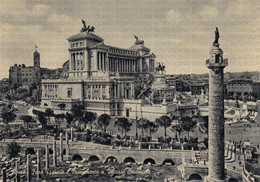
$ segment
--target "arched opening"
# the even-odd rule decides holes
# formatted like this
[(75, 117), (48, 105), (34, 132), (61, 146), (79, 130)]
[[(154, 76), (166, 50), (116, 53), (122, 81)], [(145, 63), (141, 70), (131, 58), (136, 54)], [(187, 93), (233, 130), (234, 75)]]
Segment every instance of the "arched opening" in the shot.
[(27, 148), (25, 152), (26, 156), (28, 154), (34, 155), (36, 153), (34, 149), (33, 148), (29, 148), (28, 149)]
[(44, 103), (44, 106), (48, 106), (48, 104)]
[(73, 154), (72, 160), (81, 161), (83, 159), (80, 155), (76, 154), (74, 156)]
[(53, 150), (49, 148), (49, 154), (53, 154)]
[(231, 178), (227, 181), (230, 182), (238, 182), (238, 180), (234, 178)]
[(148, 158), (144, 160), (144, 164), (156, 164), (154, 160), (150, 158)]
[(170, 159), (167, 159), (163, 161), (162, 165), (175, 165), (174, 161)]
[(135, 161), (132, 157), (128, 157), (124, 159), (123, 163), (135, 163)]
[(99, 161), (100, 159), (96, 156), (90, 156), (89, 159), (89, 161)]
[(118, 161), (115, 157), (111, 156), (106, 159), (106, 163), (117, 163)]
[(196, 180), (202, 180), (202, 178), (199, 174), (193, 173), (195, 174), (191, 174), (189, 178), (189, 181)]
[(63, 155), (66, 155), (66, 149), (63, 149)]

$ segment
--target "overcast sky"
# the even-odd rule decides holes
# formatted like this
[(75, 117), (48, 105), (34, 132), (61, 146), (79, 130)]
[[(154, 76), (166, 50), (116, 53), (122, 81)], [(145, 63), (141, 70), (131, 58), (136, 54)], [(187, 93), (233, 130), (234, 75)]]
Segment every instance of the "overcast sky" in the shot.
[(32, 65), (32, 55), (35, 49), (36, 44), (41, 55), (41, 67), (54, 68), (60, 67), (64, 62), (69, 59), (67, 38), (72, 35), (79, 33), (82, 26), (81, 19), (85, 19), (88, 24), (95, 26), (95, 34), (100, 36), (105, 40), (105, 44), (118, 47), (127, 48), (133, 45), (135, 41), (134, 35), (136, 35), (145, 42), (145, 46), (149, 47), (156, 56), (156, 61), (163, 62), (166, 67), (167, 74), (192, 73), (203, 73), (207, 72), (205, 61), (208, 57), (211, 46), (214, 39), (214, 33), (216, 25), (219, 28), (220, 36), (219, 42), (224, 54), (229, 60), (229, 66), (224, 70), (233, 72), (244, 71), (260, 71), (260, 0), (216, 0), (214, 1), (206, 0), (105, 0), (18, 0), (0, 0), (0, 79), (8, 76), (8, 68), (16, 63), (21, 64)]

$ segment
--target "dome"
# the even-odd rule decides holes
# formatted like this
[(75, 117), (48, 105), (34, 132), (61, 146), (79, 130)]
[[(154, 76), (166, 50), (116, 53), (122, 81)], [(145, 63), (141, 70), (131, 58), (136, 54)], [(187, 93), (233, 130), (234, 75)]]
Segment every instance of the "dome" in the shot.
[(103, 40), (102, 38), (92, 33), (84, 32), (80, 32), (82, 33), (79, 33), (68, 38), (67, 40), (70, 41), (85, 39), (88, 39), (100, 42), (104, 41)]

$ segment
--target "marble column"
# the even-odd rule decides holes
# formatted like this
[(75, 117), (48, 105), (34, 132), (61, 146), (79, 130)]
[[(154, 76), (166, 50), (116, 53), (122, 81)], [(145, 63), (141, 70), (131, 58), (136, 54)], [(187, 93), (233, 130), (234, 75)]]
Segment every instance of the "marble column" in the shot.
[(68, 144), (69, 144), (68, 133), (67, 129), (65, 132), (65, 143)]
[(31, 182), (32, 180), (32, 176), (31, 161), (31, 156), (29, 153), (27, 156), (27, 167), (26, 165), (27, 169), (26, 174), (27, 178), (27, 182)]
[(120, 98), (120, 85), (121, 84), (117, 83), (117, 98)]
[(61, 133), (60, 132), (60, 136), (59, 139), (60, 137), (59, 143), (60, 141), (60, 161), (63, 161), (63, 137), (62, 139), (63, 134)]
[(99, 96), (101, 100), (102, 98), (102, 87), (103, 86), (99, 85), (99, 92), (100, 96)]
[(106, 99), (107, 99), (111, 98), (108, 96), (110, 96), (109, 91), (109, 85), (106, 85), (105, 88), (105, 95)]
[(121, 97), (124, 98), (125, 98), (124, 93), (124, 83), (121, 83), (121, 90), (120, 88), (121, 93)]
[(134, 99), (135, 92), (134, 91), (134, 83), (131, 83), (131, 98)]
[(100, 67), (99, 60), (99, 52), (96, 52), (96, 60), (97, 64), (96, 62), (97, 66), (97, 70), (99, 70), (99, 65)]
[(102, 56), (103, 70), (101, 71), (105, 72), (105, 53), (103, 51)]
[(49, 168), (49, 147), (50, 146), (46, 145), (45, 150), (45, 165), (46, 163), (45, 168), (47, 172)]
[(75, 53), (75, 70), (78, 70), (78, 53)]
[(6, 182), (7, 181), (6, 174), (6, 168), (3, 168), (2, 171), (2, 182)]
[(90, 98), (93, 99), (93, 85), (90, 85), (91, 92), (90, 93)]
[(102, 52), (99, 52), (99, 57), (100, 63), (99, 61), (100, 65), (100, 71), (104, 70), (103, 69), (102, 56)]
[(54, 139), (53, 144), (53, 167), (56, 167), (57, 165), (57, 155), (56, 146), (56, 142)]
[(20, 166), (19, 162), (21, 161), (17, 160), (15, 162), (15, 168), (16, 172), (15, 177), (15, 182), (20, 182), (20, 173), (19, 175)]
[(71, 127), (71, 142), (73, 142), (73, 127)]
[(39, 180), (41, 176), (40, 172), (41, 174), (41, 161), (40, 156), (41, 158), (40, 153), (40, 151), (42, 150), (38, 149), (37, 150), (37, 180)]

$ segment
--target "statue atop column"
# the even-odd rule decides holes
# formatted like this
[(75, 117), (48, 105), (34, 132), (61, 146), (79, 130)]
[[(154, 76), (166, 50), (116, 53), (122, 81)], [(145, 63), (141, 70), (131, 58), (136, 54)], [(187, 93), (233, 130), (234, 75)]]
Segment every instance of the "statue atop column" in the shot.
[(219, 32), (217, 27), (216, 26), (215, 35), (215, 39), (213, 43), (214, 44), (218, 44), (218, 40), (220, 36), (219, 37)]
[(95, 28), (94, 26), (89, 27), (91, 26), (89, 24), (87, 27), (86, 22), (86, 21), (82, 19), (81, 19), (83, 26), (81, 30), (81, 32), (84, 32), (93, 33)]

